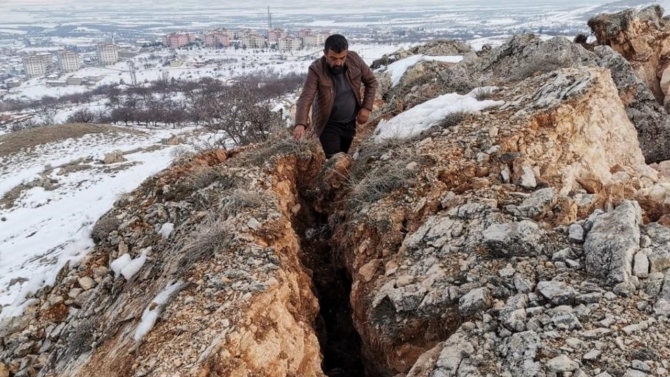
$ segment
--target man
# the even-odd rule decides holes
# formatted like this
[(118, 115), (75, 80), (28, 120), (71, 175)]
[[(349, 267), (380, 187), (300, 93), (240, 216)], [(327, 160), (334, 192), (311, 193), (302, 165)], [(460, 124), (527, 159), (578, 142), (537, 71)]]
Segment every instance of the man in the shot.
[[(312, 123), (313, 133), (319, 138), (327, 159), (337, 153), (348, 151), (356, 132), (356, 123), (363, 124), (367, 122), (373, 105), (377, 83), (373, 73), (357, 53), (348, 50), (348, 42), (342, 35), (334, 34), (325, 40), (324, 56), (316, 60), (310, 65), (306, 81), (297, 104), (294, 134), (294, 140), (300, 140), (304, 137), (308, 124), (308, 112), (312, 105)], [(366, 87), (362, 100), (360, 90), (361, 83)]]

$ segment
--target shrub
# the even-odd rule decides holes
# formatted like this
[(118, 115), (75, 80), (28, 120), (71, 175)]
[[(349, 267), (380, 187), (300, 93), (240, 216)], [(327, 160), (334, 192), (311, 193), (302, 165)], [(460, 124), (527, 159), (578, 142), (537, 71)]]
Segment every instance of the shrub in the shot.
[(191, 240), (180, 251), (181, 256), (179, 260), (180, 273), (184, 274), (194, 265), (199, 262), (207, 260), (212, 257), (215, 253), (223, 251), (229, 246), (232, 239), (232, 235), (224, 229), (222, 222), (214, 220), (211, 216), (207, 221), (199, 226), (198, 230)]
[(283, 156), (297, 154), (314, 153), (316, 145), (314, 142), (296, 141), (289, 136), (283, 138), (270, 140), (259, 148), (246, 155), (245, 158), (248, 162), (254, 165), (261, 165), (268, 161), (273, 157), (278, 156)]
[(494, 90), (486, 88), (479, 88), (475, 94), (475, 98), (479, 101), (483, 101), (492, 98), (493, 94), (494, 94)]
[(121, 224), (119, 220), (110, 212), (97, 221), (93, 228), (91, 235), (94, 241), (97, 243), (101, 242), (107, 239), (108, 235), (112, 232), (118, 229), (119, 225)]
[(411, 186), (411, 179), (416, 176), (416, 169), (408, 169), (408, 164), (414, 161), (410, 158), (403, 158), (403, 159), (378, 167), (372, 170), (360, 180), (351, 183), (351, 192), (349, 200), (349, 208), (353, 209), (357, 209), (364, 205), (373, 203), (377, 201), (393, 191), (402, 187)]
[(222, 203), (223, 205), (223, 214), (226, 216), (232, 216), (246, 208), (258, 208), (262, 206), (264, 202), (264, 199), (262, 195), (256, 192), (252, 192), (244, 190), (237, 189), (229, 196), (223, 199)]
[(449, 128), (457, 125), (461, 123), (466, 117), (468, 113), (464, 111), (457, 111), (448, 114), (438, 125), (441, 128)]

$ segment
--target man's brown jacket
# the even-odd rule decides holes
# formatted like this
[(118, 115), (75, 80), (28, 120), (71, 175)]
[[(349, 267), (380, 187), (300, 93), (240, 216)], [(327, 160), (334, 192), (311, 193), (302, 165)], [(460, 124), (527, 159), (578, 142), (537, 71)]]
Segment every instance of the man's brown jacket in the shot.
[[(309, 109), (312, 105), (312, 130), (317, 137), (323, 132), (333, 107), (334, 97), (333, 82), (325, 56), (316, 60), (310, 65), (306, 81), (301, 94), (297, 102), (296, 110), (295, 125), (303, 125), (307, 128), (311, 127), (308, 122)], [(354, 51), (349, 51), (345, 62), (346, 68), (345, 73), (347, 79), (352, 87), (360, 108), (372, 110), (377, 84), (374, 74), (365, 62)], [(361, 84), (365, 84), (365, 91), (362, 99), (360, 90)]]

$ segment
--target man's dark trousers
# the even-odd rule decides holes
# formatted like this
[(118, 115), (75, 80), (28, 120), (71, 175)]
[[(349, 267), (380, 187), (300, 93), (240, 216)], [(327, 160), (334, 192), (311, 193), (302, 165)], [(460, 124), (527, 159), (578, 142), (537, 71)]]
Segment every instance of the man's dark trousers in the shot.
[(334, 154), (342, 152), (347, 153), (350, 147), (356, 133), (356, 118), (354, 120), (346, 124), (342, 124), (333, 122), (329, 122), (326, 126), (319, 139), (327, 159), (334, 155)]

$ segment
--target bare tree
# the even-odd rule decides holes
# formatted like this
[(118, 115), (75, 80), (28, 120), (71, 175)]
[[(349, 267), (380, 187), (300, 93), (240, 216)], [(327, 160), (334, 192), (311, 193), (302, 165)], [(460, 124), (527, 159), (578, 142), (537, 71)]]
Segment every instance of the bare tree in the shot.
[(95, 114), (91, 111), (87, 109), (80, 109), (70, 115), (67, 119), (67, 123), (93, 123), (95, 120)]

